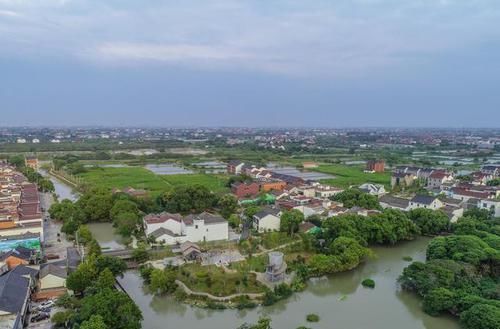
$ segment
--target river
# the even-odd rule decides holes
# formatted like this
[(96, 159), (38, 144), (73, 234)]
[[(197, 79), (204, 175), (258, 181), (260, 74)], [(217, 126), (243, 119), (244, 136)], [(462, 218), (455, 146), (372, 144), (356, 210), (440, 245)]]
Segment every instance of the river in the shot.
[[(402, 243), (395, 247), (373, 247), (377, 257), (351, 271), (334, 275), (329, 278), (312, 280), (304, 292), (294, 294), (291, 298), (268, 307), (261, 307), (251, 310), (206, 310), (179, 303), (170, 297), (159, 297), (148, 294), (137, 271), (128, 271), (119, 281), (141, 309), (144, 315), (143, 328), (148, 329), (179, 328), (200, 329), (233, 329), (245, 322), (256, 322), (261, 315), (272, 317), (272, 328), (277, 329), (293, 329), (303, 325), (312, 328), (337, 329), (422, 329), (455, 329), (459, 328), (458, 322), (450, 317), (430, 317), (421, 310), (420, 300), (416, 295), (400, 290), (397, 279), (404, 267), (410, 264), (401, 258), (409, 255), (415, 260), (424, 260), (428, 238), (420, 238), (414, 241)], [(306, 323), (305, 318), (308, 313), (317, 313), (320, 317), (320, 323)], [(375, 279), (376, 287), (372, 289), (362, 287), (360, 283), (365, 278)]]

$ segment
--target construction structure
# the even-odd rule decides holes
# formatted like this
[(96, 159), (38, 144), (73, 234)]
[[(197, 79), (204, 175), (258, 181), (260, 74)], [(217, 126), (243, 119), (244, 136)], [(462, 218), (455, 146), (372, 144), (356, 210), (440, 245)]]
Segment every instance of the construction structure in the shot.
[(287, 267), (286, 261), (285, 263), (284, 259), (284, 253), (275, 251), (269, 253), (269, 263), (266, 268), (266, 277), (268, 281), (273, 282), (284, 281)]

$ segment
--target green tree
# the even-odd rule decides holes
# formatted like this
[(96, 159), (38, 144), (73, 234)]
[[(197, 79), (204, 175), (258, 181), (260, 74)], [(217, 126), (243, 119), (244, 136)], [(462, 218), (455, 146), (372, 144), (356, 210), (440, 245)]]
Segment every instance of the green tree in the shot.
[(77, 269), (68, 276), (66, 280), (66, 285), (68, 289), (72, 290), (76, 293), (81, 293), (87, 288), (91, 286), (97, 274), (97, 270), (96, 269), (91, 262), (84, 262), (79, 265)]
[(368, 209), (381, 209), (381, 207), (376, 196), (371, 195), (367, 193), (365, 193), (358, 189), (351, 188), (346, 190), (331, 197), (333, 201), (343, 202), (344, 207), (351, 208), (356, 206)]
[(299, 211), (295, 209), (292, 210), (283, 212), (280, 219), (280, 230), (284, 232), (287, 232), (290, 236), (297, 232), (298, 232), (299, 226), (304, 220), (304, 214)]
[(418, 208), (412, 210), (408, 212), (408, 217), (419, 227), (422, 234), (427, 235), (435, 235), (449, 230), (449, 219), (445, 213), (439, 210), (434, 210), (423, 208)]
[(436, 289), (432, 290), (424, 297), (423, 304), (423, 308), (426, 313), (436, 316), (437, 315), (444, 311), (451, 310), (454, 306), (456, 302), (456, 294), (452, 291), (446, 288), (441, 287)]
[(169, 293), (174, 292), (177, 287), (175, 282), (176, 278), (176, 274), (175, 270), (169, 269), (168, 268), (164, 270), (157, 269), (153, 269), (150, 275), (150, 286), (151, 290), (158, 294)]
[(137, 214), (133, 212), (128, 211), (126, 212), (121, 212), (116, 215), (114, 221), (114, 225), (116, 228), (116, 232), (120, 235), (128, 237), (140, 230), (140, 226), (141, 220)]
[(96, 315), (101, 316), (108, 328), (119, 329), (140, 329), (141, 327), (142, 313), (132, 300), (124, 293), (109, 288), (101, 290), (94, 294), (87, 296), (82, 300), (82, 304), (78, 314), (78, 318), (84, 321)]
[(127, 199), (121, 199), (116, 201), (110, 211), (110, 218), (114, 221), (116, 220), (119, 214), (124, 213), (132, 213), (136, 215), (138, 215), (140, 212), (136, 203)]
[(96, 286), (97, 288), (101, 290), (107, 288), (113, 288), (115, 284), (115, 277), (112, 272), (109, 268), (105, 268), (99, 275), (97, 279)]
[(500, 329), (500, 308), (491, 305), (481, 304), (476, 304), (461, 314), (460, 320), (465, 329)]
[(105, 323), (101, 315), (93, 315), (89, 318), (90, 319), (83, 322), (82, 323), (79, 328), (82, 329), (108, 329), (108, 327)]
[(236, 198), (234, 195), (230, 194), (226, 194), (220, 198), (218, 202), (218, 206), (220, 210), (220, 214), (225, 218), (228, 219), (231, 215), (235, 213), (238, 207), (238, 203)]
[(120, 276), (124, 273), (127, 268), (125, 261), (119, 258), (105, 255), (101, 255), (96, 257), (93, 263), (98, 273), (100, 273), (106, 269), (109, 269), (113, 274), (113, 276)]

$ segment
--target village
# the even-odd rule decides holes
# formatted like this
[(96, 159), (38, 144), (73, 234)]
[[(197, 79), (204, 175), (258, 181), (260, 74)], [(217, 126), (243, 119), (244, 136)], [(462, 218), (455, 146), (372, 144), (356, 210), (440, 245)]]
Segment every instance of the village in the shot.
[[(447, 218), (448, 223), (455, 223), (469, 209), (484, 209), (496, 217), (500, 216), (500, 187), (489, 183), (500, 178), (500, 165), (483, 165), (480, 170), (461, 176), (447, 169), (409, 166), (392, 167), (390, 183), (386, 185), (367, 182), (356, 186), (338, 187), (322, 183), (304, 176), (276, 172), (273, 167), (256, 166), (251, 162), (233, 160), (226, 163), (226, 175), (230, 177), (231, 212), (223, 215), (223, 206), (208, 206), (197, 212), (192, 211), (144, 213), (135, 227), (132, 243), (126, 249), (105, 251), (101, 253), (125, 260), (129, 268), (140, 268), (146, 284), (156, 286), (154, 270), (167, 282), (153, 289), (160, 293), (183, 291), (181, 300), (203, 307), (219, 308), (234, 307), (241, 308), (269, 304), (288, 296), (294, 291), (300, 291), (309, 277), (353, 268), (362, 261), (364, 253), (355, 262), (327, 270), (314, 263), (315, 255), (329, 254), (324, 244), (329, 238), (327, 225), (335, 225), (335, 218), (376, 218), (386, 216), (388, 210), (401, 211), (392, 214), (417, 214), (415, 208), (438, 212)], [(81, 243), (78, 237), (79, 230), (68, 235), (61, 231), (62, 223), (49, 216), (51, 197), (13, 165), (2, 160), (0, 169), (0, 328), (22, 328), (28, 325), (45, 325), (51, 327), (49, 318), (56, 312), (55, 299), (73, 292), (67, 287), (66, 280), (86, 258), (91, 244)], [(135, 200), (145, 197), (146, 191), (131, 187), (112, 190), (113, 195), (123, 194)], [(366, 163), (365, 174), (374, 174), (386, 171), (384, 160), (371, 160)], [(38, 158), (26, 155), (24, 167), (39, 170)], [(308, 161), (301, 164), (304, 171), (317, 167), (319, 163)], [(145, 255), (138, 257), (140, 248), (145, 249)], [(399, 239), (410, 239), (413, 233)], [(428, 234), (438, 234), (438, 229)]]

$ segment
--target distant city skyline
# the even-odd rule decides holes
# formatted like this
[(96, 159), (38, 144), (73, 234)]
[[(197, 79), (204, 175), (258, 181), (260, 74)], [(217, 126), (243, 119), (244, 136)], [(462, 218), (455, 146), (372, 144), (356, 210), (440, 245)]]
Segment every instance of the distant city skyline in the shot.
[(402, 1), (388, 0), (353, 0), (302, 2), (280, 0), (269, 3), (250, 1), (120, 1), (46, 0), (34, 1), (0, 0), (0, 126), (124, 126), (191, 127), (195, 126), (286, 127), (500, 127), (500, 2), (495, 0), (458, 1), (454, 0)]

